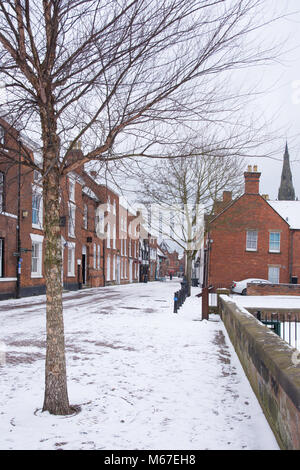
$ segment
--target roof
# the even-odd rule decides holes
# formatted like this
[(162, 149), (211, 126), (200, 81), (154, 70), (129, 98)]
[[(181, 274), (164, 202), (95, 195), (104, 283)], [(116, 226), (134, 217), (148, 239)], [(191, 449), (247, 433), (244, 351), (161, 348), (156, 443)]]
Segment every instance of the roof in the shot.
[(289, 224), (291, 229), (300, 229), (300, 201), (286, 201), (280, 200), (282, 201), (267, 201), (274, 210)]

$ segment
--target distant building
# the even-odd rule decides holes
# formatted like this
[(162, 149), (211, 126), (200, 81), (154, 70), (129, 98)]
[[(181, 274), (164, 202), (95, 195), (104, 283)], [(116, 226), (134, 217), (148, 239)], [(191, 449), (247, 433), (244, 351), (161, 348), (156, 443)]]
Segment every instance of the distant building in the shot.
[(282, 172), (281, 177), (281, 181), (278, 193), (278, 200), (293, 201), (295, 200), (295, 191), (293, 186), (291, 168), (290, 169), (290, 164), (288, 148), (288, 144), (286, 142)]

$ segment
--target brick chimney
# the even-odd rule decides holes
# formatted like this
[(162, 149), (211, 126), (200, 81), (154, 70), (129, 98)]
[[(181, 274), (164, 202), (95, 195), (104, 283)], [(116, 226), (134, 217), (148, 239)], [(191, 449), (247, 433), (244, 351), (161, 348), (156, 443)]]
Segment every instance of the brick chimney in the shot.
[(245, 194), (259, 194), (259, 182), (261, 174), (261, 173), (257, 171), (257, 165), (253, 166), (253, 170), (251, 165), (249, 165), (247, 170), (244, 174), (245, 182)]

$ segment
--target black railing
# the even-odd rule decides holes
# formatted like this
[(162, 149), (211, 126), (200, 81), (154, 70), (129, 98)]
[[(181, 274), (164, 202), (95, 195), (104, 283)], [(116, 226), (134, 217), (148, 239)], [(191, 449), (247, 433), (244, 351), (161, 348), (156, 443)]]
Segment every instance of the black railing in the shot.
[(174, 313), (177, 313), (179, 308), (182, 306), (188, 295), (188, 285), (186, 284), (182, 284), (182, 286), (180, 290), (175, 292), (174, 297)]
[(256, 312), (252, 312), (255, 317), (262, 323), (266, 325), (270, 329), (293, 347), (300, 350), (300, 313), (287, 311), (275, 312), (264, 310), (257, 310)]

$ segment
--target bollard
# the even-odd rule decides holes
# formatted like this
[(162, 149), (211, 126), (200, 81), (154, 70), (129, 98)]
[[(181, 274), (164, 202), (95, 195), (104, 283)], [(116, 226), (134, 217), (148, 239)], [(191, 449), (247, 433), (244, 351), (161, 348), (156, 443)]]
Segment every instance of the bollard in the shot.
[(178, 307), (178, 296), (177, 294), (179, 293), (175, 292), (174, 299), (174, 313), (177, 313)]

